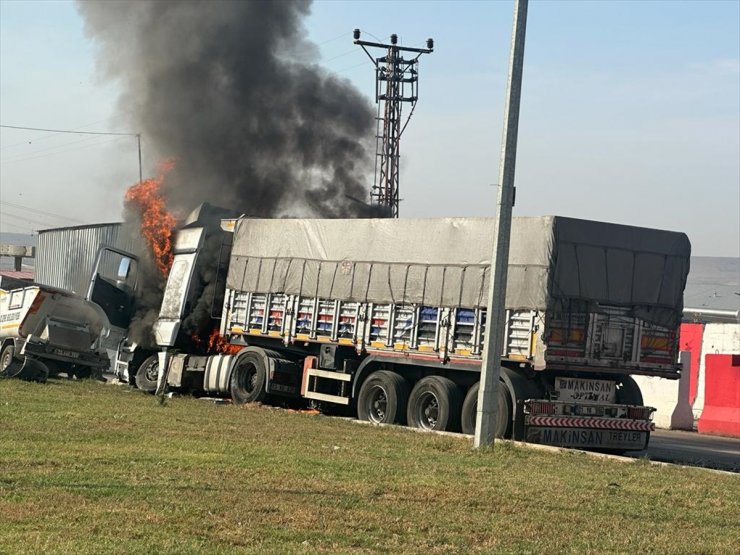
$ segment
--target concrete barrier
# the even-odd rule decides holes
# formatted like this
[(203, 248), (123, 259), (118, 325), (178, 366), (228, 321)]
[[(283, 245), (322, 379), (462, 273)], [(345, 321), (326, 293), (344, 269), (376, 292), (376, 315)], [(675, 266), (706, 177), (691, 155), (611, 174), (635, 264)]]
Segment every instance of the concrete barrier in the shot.
[(701, 354), (704, 325), (703, 323), (682, 323), (680, 329), (680, 351), (686, 351), (690, 352), (689, 385), (689, 402), (692, 406), (697, 395), (698, 383), (698, 378), (701, 358)]
[(670, 429), (693, 430), (694, 419), (689, 401), (691, 352), (681, 352), (680, 357), (683, 368), (681, 378), (677, 381), (658, 377), (640, 376), (633, 376), (641, 390), (644, 404), (657, 408), (653, 420), (657, 428)]
[(740, 355), (724, 354), (707, 354), (705, 358), (706, 375), (705, 380), (705, 393), (703, 410), (698, 422), (698, 432), (740, 437)]
[(705, 402), (705, 388), (707, 371), (706, 364), (706, 355), (715, 354), (735, 355), (740, 354), (740, 324), (730, 323), (708, 323), (704, 327), (701, 350), (701, 354), (696, 391), (696, 396), (692, 404), (695, 420), (700, 419)]

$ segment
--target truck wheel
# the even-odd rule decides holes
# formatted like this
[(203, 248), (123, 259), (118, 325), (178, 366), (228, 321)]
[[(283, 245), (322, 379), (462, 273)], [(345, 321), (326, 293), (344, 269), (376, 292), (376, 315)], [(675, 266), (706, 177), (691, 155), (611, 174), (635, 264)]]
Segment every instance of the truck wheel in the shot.
[(260, 402), (264, 400), (266, 396), (266, 375), (267, 371), (263, 357), (256, 353), (250, 352), (238, 358), (232, 373), (230, 389), (233, 401), (237, 404), (242, 404), (254, 402)]
[[(644, 406), (644, 400), (640, 388), (633, 378), (626, 375), (618, 385), (616, 391), (616, 402), (620, 404), (636, 406)], [(610, 454), (621, 455), (631, 450), (622, 449), (602, 450)], [(646, 432), (646, 440), (643, 449), (647, 448), (649, 444), (650, 432)]]
[(158, 381), (159, 366), (158, 355), (152, 355), (143, 362), (139, 367), (136, 374), (136, 386), (144, 392), (154, 394), (156, 390)]
[(407, 419), (410, 426), (427, 430), (448, 431), (459, 431), (462, 397), (460, 390), (450, 379), (438, 376), (427, 376), (416, 383), (410, 395), (407, 412)]
[(358, 419), (378, 424), (382, 423), (395, 424), (405, 424), (409, 390), (408, 382), (398, 374), (390, 371), (382, 370), (375, 372), (368, 377), (362, 385), (359, 392), (357, 405)]
[(617, 403), (621, 404), (637, 406), (643, 406), (643, 397), (639, 388), (639, 387), (633, 378), (629, 376), (625, 376), (617, 387), (616, 394), (616, 399)]
[(15, 352), (14, 344), (9, 342), (0, 352), (0, 375), (5, 375), (5, 370), (9, 367), (13, 360)]
[[(497, 406), (495, 438), (510, 438), (512, 433), (513, 420), (511, 399), (508, 388), (504, 382), (500, 380), (497, 396), (498, 401)], [(461, 421), (463, 434), (474, 434), (476, 427), (477, 407), (479, 388), (479, 383), (476, 383), (469, 389), (462, 406)]]
[(78, 379), (85, 379), (90, 378), (93, 374), (93, 370), (91, 367), (81, 366), (72, 366), (71, 373), (70, 377), (74, 376)]

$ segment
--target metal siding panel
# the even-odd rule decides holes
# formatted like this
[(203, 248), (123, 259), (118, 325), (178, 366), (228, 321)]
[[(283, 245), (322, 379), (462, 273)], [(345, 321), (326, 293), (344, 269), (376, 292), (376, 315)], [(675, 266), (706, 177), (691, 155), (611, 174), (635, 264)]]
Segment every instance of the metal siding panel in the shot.
[[(35, 282), (73, 291), (81, 295), (85, 295), (97, 253), (101, 245), (113, 246), (125, 250), (132, 251), (134, 247), (132, 239), (126, 237), (121, 233), (122, 225), (117, 223), (42, 230), (38, 232), (38, 244), (36, 256)], [(106, 264), (104, 259), (103, 270), (109, 272), (115, 272), (114, 264), (111, 260)]]

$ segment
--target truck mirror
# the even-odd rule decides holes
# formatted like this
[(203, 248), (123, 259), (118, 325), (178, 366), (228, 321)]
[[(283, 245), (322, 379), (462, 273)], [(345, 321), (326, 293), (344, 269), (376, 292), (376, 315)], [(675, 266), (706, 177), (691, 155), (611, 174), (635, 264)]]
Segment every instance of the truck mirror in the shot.
[(131, 259), (125, 257), (120, 260), (117, 276), (118, 280), (124, 281), (129, 277), (131, 263)]

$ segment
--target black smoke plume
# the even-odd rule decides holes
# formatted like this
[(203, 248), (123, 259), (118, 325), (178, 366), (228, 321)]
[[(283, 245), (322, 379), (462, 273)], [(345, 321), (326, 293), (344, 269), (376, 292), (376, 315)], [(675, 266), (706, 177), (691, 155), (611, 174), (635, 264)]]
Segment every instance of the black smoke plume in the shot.
[[(348, 80), (328, 73), (316, 63), (317, 48), (306, 39), (302, 21), (310, 12), (309, 0), (262, 1), (166, 0), (109, 1), (77, 3), (87, 32), (97, 47), (100, 66), (108, 77), (121, 83), (120, 111), (141, 134), (149, 157), (174, 157), (177, 165), (162, 187), (169, 207), (177, 214), (185, 214), (203, 201), (259, 217), (285, 216), (346, 217), (371, 215), (367, 205), (355, 199), (367, 199), (371, 172), (373, 112), (370, 104)], [(151, 284), (153, 288), (161, 298), (161, 284)], [(148, 306), (149, 318), (158, 303)]]
[(329, 74), (310, 58), (318, 50), (306, 40), (302, 20), (309, 14), (310, 2), (302, 0), (259, 1), (189, 1), (145, 0), (123, 1), (79, 2), (86, 30), (98, 48), (102, 69), (122, 84), (121, 111), (129, 117), (134, 128), (142, 132), (145, 146), (160, 157), (174, 157), (178, 163), (165, 193), (172, 208), (188, 211), (202, 202), (237, 208), (254, 215), (268, 217), (286, 214), (325, 217), (360, 216), (365, 208), (348, 197), (366, 200), (373, 120), (372, 106), (348, 80)]

